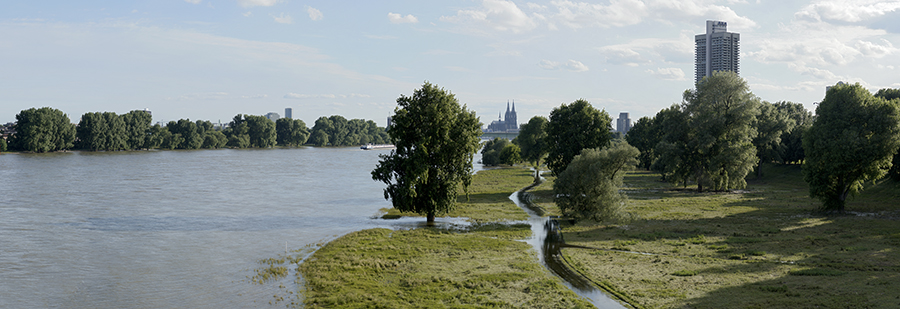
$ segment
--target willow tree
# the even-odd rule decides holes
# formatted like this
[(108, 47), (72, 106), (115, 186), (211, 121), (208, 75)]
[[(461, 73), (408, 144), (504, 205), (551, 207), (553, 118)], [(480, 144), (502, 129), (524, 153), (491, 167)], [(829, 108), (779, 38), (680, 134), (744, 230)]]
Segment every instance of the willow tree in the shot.
[(811, 197), (818, 197), (823, 203), (824, 209), (843, 212), (847, 197), (860, 191), (866, 181), (879, 179), (885, 175), (890, 167), (893, 156), (900, 145), (900, 107), (895, 103), (873, 95), (858, 83), (854, 85), (836, 85), (828, 90), (824, 99), (816, 108), (816, 119), (803, 137), (803, 146), (806, 156), (803, 166)]
[(610, 146), (603, 148), (584, 149), (579, 155), (575, 156), (568, 166), (558, 177), (553, 185), (556, 203), (565, 216), (575, 220), (589, 219), (600, 222), (607, 221), (617, 221), (624, 218), (624, 213), (625, 202), (627, 198), (621, 190), (624, 174), (638, 163), (639, 150), (623, 141), (616, 141)]
[(695, 173), (699, 192), (705, 187), (717, 191), (746, 187), (745, 177), (757, 163), (756, 148), (752, 142), (758, 133), (753, 125), (759, 112), (759, 99), (750, 92), (746, 82), (735, 73), (728, 71), (718, 71), (696, 83), (696, 90), (687, 90), (684, 94), (684, 110), (689, 116), (690, 129), (694, 140), (688, 141), (696, 152), (696, 168)]
[(384, 198), (390, 200), (396, 209), (406, 212), (413, 212), (426, 215), (428, 223), (434, 223), (435, 216), (449, 212), (454, 206), (460, 184), (467, 193), (472, 177), (472, 159), (479, 146), (481, 131), (481, 124), (473, 111), (468, 110), (460, 104), (454, 95), (448, 91), (427, 82), (409, 97), (402, 95), (398, 98), (391, 125), (388, 130), (392, 143), (397, 147), (388, 155), (380, 155), (381, 160), (372, 172), (372, 179), (383, 182), (388, 186), (384, 190)]

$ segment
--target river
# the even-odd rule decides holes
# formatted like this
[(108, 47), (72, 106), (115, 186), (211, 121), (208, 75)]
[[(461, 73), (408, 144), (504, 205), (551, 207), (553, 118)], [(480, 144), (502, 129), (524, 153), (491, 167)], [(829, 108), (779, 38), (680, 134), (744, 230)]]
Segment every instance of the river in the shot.
[(383, 184), (372, 180), (370, 174), (383, 150), (362, 151), (357, 148), (296, 148), (290, 149), (105, 152), (78, 152), (39, 154), (0, 154), (0, 308), (231, 308), (267, 306), (279, 287), (249, 283), (261, 260), (298, 248), (325, 242), (352, 231), (378, 227), (408, 227), (421, 220), (373, 220), (381, 208), (391, 207), (383, 197)]

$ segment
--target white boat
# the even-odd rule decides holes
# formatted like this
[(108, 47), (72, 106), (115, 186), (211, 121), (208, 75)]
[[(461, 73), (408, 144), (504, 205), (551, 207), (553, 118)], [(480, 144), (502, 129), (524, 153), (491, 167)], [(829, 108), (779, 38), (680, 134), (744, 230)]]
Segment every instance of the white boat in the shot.
[(395, 146), (391, 144), (367, 144), (360, 147), (360, 148), (364, 150), (386, 149), (395, 148)]

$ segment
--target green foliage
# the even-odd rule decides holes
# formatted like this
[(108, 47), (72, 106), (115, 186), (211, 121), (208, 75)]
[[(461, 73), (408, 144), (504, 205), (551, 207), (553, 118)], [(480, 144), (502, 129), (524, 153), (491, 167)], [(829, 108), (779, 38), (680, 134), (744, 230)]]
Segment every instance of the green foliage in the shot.
[(315, 124), (311, 131), (309, 142), (317, 146), (351, 146), (365, 144), (385, 144), (390, 142), (390, 138), (384, 128), (378, 127), (376, 123), (370, 120), (356, 119), (348, 120), (341, 116), (337, 115), (327, 117), (321, 117), (317, 119)]
[(200, 149), (203, 144), (205, 137), (205, 132), (202, 132), (198, 124), (187, 119), (181, 119), (177, 121), (170, 121), (166, 126), (171, 134), (166, 148), (173, 149)]
[(509, 165), (517, 164), (522, 162), (521, 153), (520, 147), (514, 144), (510, 143), (502, 148), (500, 152), (499, 158), (501, 163)]
[(627, 133), (625, 138), (628, 143), (638, 149), (640, 152), (638, 159), (639, 162), (637, 166), (642, 168), (649, 169), (655, 157), (653, 149), (659, 141), (659, 138), (654, 138), (651, 132), (658, 126), (654, 126), (654, 118), (642, 117), (635, 122), (632, 127)]
[(139, 110), (134, 110), (121, 116), (125, 126), (126, 149), (133, 150), (145, 148), (150, 148), (147, 144), (151, 134), (150, 129), (152, 120), (152, 116), (147, 112)]
[(651, 169), (660, 173), (665, 181), (675, 184), (680, 183), (684, 184), (693, 177), (698, 164), (698, 151), (695, 143), (691, 142), (694, 138), (690, 125), (689, 115), (684, 110), (682, 105), (672, 105), (671, 107), (661, 110), (654, 118), (654, 127), (662, 134), (653, 151), (657, 156), (651, 165)]
[(428, 222), (433, 222), (435, 215), (448, 212), (453, 208), (456, 199), (458, 186), (462, 185), (466, 191), (472, 180), (472, 156), (477, 150), (481, 133), (479, 121), (474, 112), (461, 105), (452, 93), (427, 82), (419, 89), (415, 90), (412, 96), (401, 95), (397, 100), (398, 106), (392, 119), (393, 123), (389, 132), (391, 139), (396, 147), (389, 155), (380, 155), (381, 159), (372, 174), (374, 180), (381, 181), (387, 185), (384, 197), (391, 200), (394, 207), (401, 211), (414, 212), (426, 215)]
[(94, 151), (102, 150), (107, 151), (124, 150), (127, 146), (126, 126), (124, 120), (119, 116), (112, 112), (88, 112), (83, 115), (76, 129), (77, 144), (77, 148)]
[(641, 153), (638, 149), (622, 141), (603, 149), (586, 149), (579, 155), (574, 158), (565, 171), (560, 174), (553, 185), (553, 190), (556, 197), (556, 204), (565, 215), (576, 220), (588, 219), (600, 222), (607, 221), (617, 221), (625, 217), (624, 211), (626, 196), (620, 190), (624, 173), (638, 163), (636, 157)]
[(15, 129), (16, 133), (11, 140), (12, 148), (19, 150), (35, 152), (39, 153), (69, 149), (73, 147), (75, 136), (75, 127), (70, 121), (68, 117), (62, 111), (48, 107), (43, 107), (38, 109), (34, 108), (22, 111), (16, 115), (16, 121)]
[(0, 152), (6, 152), (8, 148), (8, 146), (5, 138), (0, 137)]
[(781, 141), (778, 152), (780, 156), (780, 163), (787, 164), (800, 162), (806, 157), (802, 145), (802, 137), (812, 124), (814, 118), (811, 112), (805, 109), (802, 104), (785, 101), (781, 101), (774, 104), (777, 109), (787, 115), (789, 119), (793, 120), (794, 126), (790, 129), (783, 132), (781, 137)]
[[(892, 102), (896, 105), (900, 105), (900, 89), (894, 89), (886, 88), (884, 89), (880, 89), (877, 93), (876, 91), (875, 97), (879, 97)], [(900, 180), (900, 149), (895, 153), (892, 160), (892, 165), (888, 172), (888, 174), (892, 179), (896, 180)]]
[(504, 138), (497, 137), (492, 140), (485, 142), (482, 148), (481, 155), (482, 153), (482, 164), (489, 166), (494, 166), (498, 165), (502, 163), (500, 156), (501, 152), (506, 146), (510, 145), (510, 141)]
[(536, 169), (540, 167), (541, 162), (546, 155), (548, 150), (546, 142), (547, 132), (546, 132), (549, 121), (547, 118), (540, 116), (534, 116), (527, 123), (522, 125), (518, 135), (512, 142), (520, 148), (522, 159), (531, 163)]
[(686, 90), (684, 94), (684, 105), (679, 109), (673, 108), (669, 110), (673, 117), (670, 122), (664, 125), (666, 134), (657, 149), (660, 155), (656, 169), (662, 171), (669, 181), (676, 182), (696, 181), (700, 192), (705, 187), (717, 191), (746, 187), (745, 177), (757, 162), (756, 149), (752, 142), (757, 133), (753, 125), (759, 112), (759, 99), (750, 92), (746, 82), (733, 72), (715, 72), (698, 83), (696, 90)]
[(564, 104), (552, 110), (550, 116), (546, 131), (548, 135), (545, 139), (548, 149), (547, 165), (554, 175), (558, 175), (564, 171), (576, 155), (580, 154), (583, 149), (600, 148), (608, 146), (610, 141), (611, 118), (605, 110), (598, 110), (593, 107), (586, 100), (580, 99), (568, 105)]
[(815, 121), (803, 138), (803, 146), (806, 153), (806, 160), (803, 166), (811, 197), (818, 197), (823, 203), (823, 208), (827, 210), (843, 211), (847, 197), (860, 191), (863, 187), (864, 182), (878, 179), (884, 176), (890, 167), (893, 156), (900, 147), (900, 105), (874, 96), (859, 84), (853, 85), (837, 85), (829, 89), (824, 100), (818, 106)]
[(216, 149), (224, 147), (227, 145), (227, 138), (223, 132), (214, 130), (207, 130), (204, 135), (204, 140), (201, 148), (208, 149)]
[(751, 141), (756, 148), (758, 160), (757, 167), (757, 178), (762, 173), (759, 164), (764, 162), (768, 163), (773, 162), (783, 162), (782, 153), (784, 150), (782, 146), (782, 137), (785, 132), (790, 132), (796, 124), (794, 120), (790, 116), (785, 109), (779, 109), (777, 105), (767, 102), (763, 102), (759, 106), (759, 114), (756, 118), (756, 122), (752, 125), (756, 128), (757, 136)]
[(237, 114), (230, 123), (229, 128), (223, 132), (228, 138), (227, 146), (238, 148), (266, 148), (274, 146), (276, 142), (276, 136), (275, 123), (264, 116), (256, 115), (249, 115)]
[(310, 134), (309, 130), (306, 126), (305, 122), (299, 119), (280, 118), (276, 122), (276, 133), (277, 137), (276, 141), (278, 145), (289, 146), (299, 146), (305, 144)]
[(167, 135), (170, 134), (167, 128), (163, 127), (158, 124), (155, 124), (148, 129), (149, 135), (145, 141), (144, 148), (151, 149), (160, 148)]

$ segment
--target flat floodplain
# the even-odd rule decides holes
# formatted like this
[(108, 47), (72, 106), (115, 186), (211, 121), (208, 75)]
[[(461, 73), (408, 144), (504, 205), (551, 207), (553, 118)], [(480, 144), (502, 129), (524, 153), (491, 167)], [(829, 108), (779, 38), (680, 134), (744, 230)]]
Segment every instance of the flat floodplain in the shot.
[(483, 170), (475, 176), (468, 201), (461, 194), (458, 207), (449, 216), (470, 218), (471, 226), (465, 229), (419, 228), (406, 230), (372, 229), (350, 233), (327, 244), (298, 267), (304, 278), (303, 302), (306, 308), (330, 308), (334, 307), (437, 308), (448, 307), (471, 308), (588, 308), (592, 306), (562, 284), (560, 280), (540, 265), (536, 255), (529, 245), (518, 240), (531, 236), (529, 224), (507, 224), (511, 221), (524, 219), (528, 216), (509, 199), (511, 193), (530, 184), (532, 177), (528, 170), (516, 168)]
[[(601, 282), (624, 294), (640, 307), (657, 308), (900, 308), (900, 201), (900, 183), (886, 179), (866, 184), (866, 189), (847, 203), (848, 214), (829, 214), (818, 212), (820, 201), (808, 197), (808, 188), (798, 165), (764, 165), (762, 177), (749, 176), (747, 189), (731, 192), (698, 193), (694, 187), (673, 186), (661, 181), (658, 174), (642, 171), (634, 171), (625, 176), (625, 189), (629, 196), (628, 211), (635, 213), (639, 218), (623, 225), (600, 225), (584, 223), (563, 226), (564, 239), (568, 244), (590, 247), (598, 249), (563, 248), (563, 253), (573, 266), (596, 282)], [(546, 203), (550, 196), (546, 189), (537, 188), (538, 204)]]

